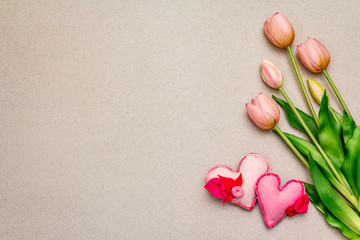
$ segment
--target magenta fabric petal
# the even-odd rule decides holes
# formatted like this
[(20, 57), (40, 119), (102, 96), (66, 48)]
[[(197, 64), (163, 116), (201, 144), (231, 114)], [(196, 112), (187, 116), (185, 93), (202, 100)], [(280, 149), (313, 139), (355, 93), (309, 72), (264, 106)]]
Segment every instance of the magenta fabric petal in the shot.
[(226, 199), (228, 195), (226, 194), (225, 189), (219, 178), (214, 178), (209, 181), (208, 181), (204, 187), (207, 191), (215, 197), (221, 199)]
[(306, 213), (308, 211), (309, 199), (309, 198), (307, 194), (304, 194), (303, 196), (296, 200), (295, 205), (294, 203), (294, 208), (296, 213)]

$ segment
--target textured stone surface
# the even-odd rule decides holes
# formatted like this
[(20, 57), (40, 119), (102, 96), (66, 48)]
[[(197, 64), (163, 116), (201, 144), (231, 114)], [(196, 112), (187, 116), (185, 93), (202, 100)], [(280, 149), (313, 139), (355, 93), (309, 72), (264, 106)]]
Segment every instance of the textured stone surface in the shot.
[[(16, 1), (4, 0), (0, 5), (0, 157), (0, 239), (248, 239), (343, 239), (342, 235), (327, 224), (320, 213), (310, 204), (308, 214), (287, 218), (271, 230), (266, 229), (258, 203), (251, 212), (230, 204), (223, 205), (208, 194), (203, 187), (207, 170), (220, 163), (235, 168), (243, 156), (250, 152), (257, 152), (266, 158), (272, 171), (279, 174), (284, 183), (293, 178), (311, 182), (310, 175), (278, 136), (271, 132), (257, 129), (247, 117), (244, 104), (261, 91), (269, 94), (280, 94), (267, 87), (260, 79), (259, 66), (262, 59), (267, 59), (275, 63), (284, 73), (284, 88), (298, 106), (307, 111), (286, 52), (271, 45), (263, 31), (263, 21), (278, 11), (287, 16), (295, 28), (296, 36), (293, 48), (310, 36), (319, 39), (330, 51), (332, 58), (328, 71), (342, 93), (356, 120), (360, 120), (359, 90), (360, 38), (359, 19), (360, 3), (356, 1), (191, 1), (102, 1), (98, 0), (80, 1)], [(312, 74), (300, 66), (303, 78), (312, 77), (329, 89), (323, 76)], [(297, 132), (289, 126), (283, 113), (279, 125), (285, 131)], [(331, 105), (339, 111), (340, 107), (331, 91)]]

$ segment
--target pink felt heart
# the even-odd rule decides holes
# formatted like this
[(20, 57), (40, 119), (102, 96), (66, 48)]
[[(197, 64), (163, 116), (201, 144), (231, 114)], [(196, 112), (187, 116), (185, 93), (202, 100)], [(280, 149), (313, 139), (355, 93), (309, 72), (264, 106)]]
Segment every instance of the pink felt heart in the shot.
[[(279, 222), (287, 215), (286, 210), (289, 208), (294, 206), (296, 201), (302, 198), (305, 193), (305, 189), (303, 183), (297, 180), (291, 180), (286, 183), (280, 191), (280, 186), (281, 182), (279, 176), (273, 173), (266, 173), (257, 180), (256, 186), (256, 191), (258, 198), (259, 202), (261, 206), (264, 217), (265, 222), (268, 228), (271, 228)], [(301, 208), (300, 211), (304, 211)]]
[[(206, 183), (205, 188), (214, 196), (221, 199), (225, 199), (227, 195), (228, 197), (230, 194), (232, 198), (229, 202), (240, 206), (246, 209), (250, 210), (254, 207), (256, 200), (255, 185), (259, 177), (265, 173), (269, 171), (269, 166), (267, 162), (261, 155), (254, 153), (250, 153), (241, 160), (239, 164), (238, 171), (234, 172), (231, 168), (223, 165), (216, 166), (210, 170), (206, 177)], [(225, 187), (232, 182), (237, 183), (241, 182), (237, 186), (233, 187), (231, 193), (226, 193)], [(224, 179), (226, 180), (224, 183)]]

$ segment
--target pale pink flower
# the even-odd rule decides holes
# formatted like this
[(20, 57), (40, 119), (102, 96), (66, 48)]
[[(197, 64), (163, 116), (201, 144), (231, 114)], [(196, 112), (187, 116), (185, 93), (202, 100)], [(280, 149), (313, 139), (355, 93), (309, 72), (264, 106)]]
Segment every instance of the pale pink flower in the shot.
[(277, 46), (281, 48), (285, 48), (293, 43), (295, 36), (294, 30), (291, 24), (287, 18), (283, 15), (278, 12), (270, 18), (267, 19), (264, 24), (264, 29), (267, 36), (272, 43)]
[(329, 64), (331, 60), (330, 54), (329, 53), (325, 47), (317, 40), (313, 38), (308, 38), (306, 42), (297, 46), (297, 51), (300, 59), (304, 66), (310, 71), (314, 73), (316, 73), (320, 72), (325, 69)]
[(280, 118), (280, 113), (279, 109), (276, 104), (271, 98), (266, 95), (262, 93), (259, 94), (259, 95), (254, 98), (251, 102), (246, 104), (246, 109), (248, 113), (249, 116), (255, 124), (257, 126), (262, 129), (270, 129), (274, 127), (278, 122)]
[(260, 69), (261, 76), (263, 80), (266, 84), (272, 88), (277, 89), (281, 87), (283, 82), (283, 76), (281, 72), (274, 64), (267, 60), (263, 60), (261, 64)]

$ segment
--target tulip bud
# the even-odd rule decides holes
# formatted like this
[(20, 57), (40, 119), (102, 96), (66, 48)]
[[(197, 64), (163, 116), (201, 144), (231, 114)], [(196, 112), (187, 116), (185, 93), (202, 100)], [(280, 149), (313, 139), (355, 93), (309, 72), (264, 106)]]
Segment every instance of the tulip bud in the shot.
[(314, 73), (318, 73), (325, 69), (329, 65), (330, 61), (331, 60), (330, 55), (326, 48), (317, 40), (312, 38), (308, 38), (306, 42), (297, 46), (297, 51), (300, 59), (304, 66), (310, 71)]
[[(324, 87), (315, 80), (310, 78), (308, 78), (308, 85), (311, 93), (313, 97), (318, 104), (320, 104), (325, 90)], [(329, 95), (327, 93), (327, 95), (329, 99)]]
[(270, 41), (275, 45), (281, 48), (285, 48), (293, 43), (294, 37), (295, 39), (295, 34), (292, 26), (288, 19), (280, 13), (276, 13), (276, 14), (266, 20), (264, 24), (264, 29), (267, 36)]
[(267, 60), (263, 60), (260, 67), (261, 76), (263, 80), (266, 84), (272, 88), (277, 89), (281, 87), (283, 82), (283, 76), (281, 72), (274, 64)]
[(279, 109), (276, 104), (271, 98), (266, 95), (262, 93), (259, 94), (259, 95), (254, 98), (251, 102), (246, 104), (246, 109), (248, 113), (249, 116), (255, 124), (257, 126), (262, 129), (270, 129), (274, 127), (278, 122), (280, 118), (280, 113)]

